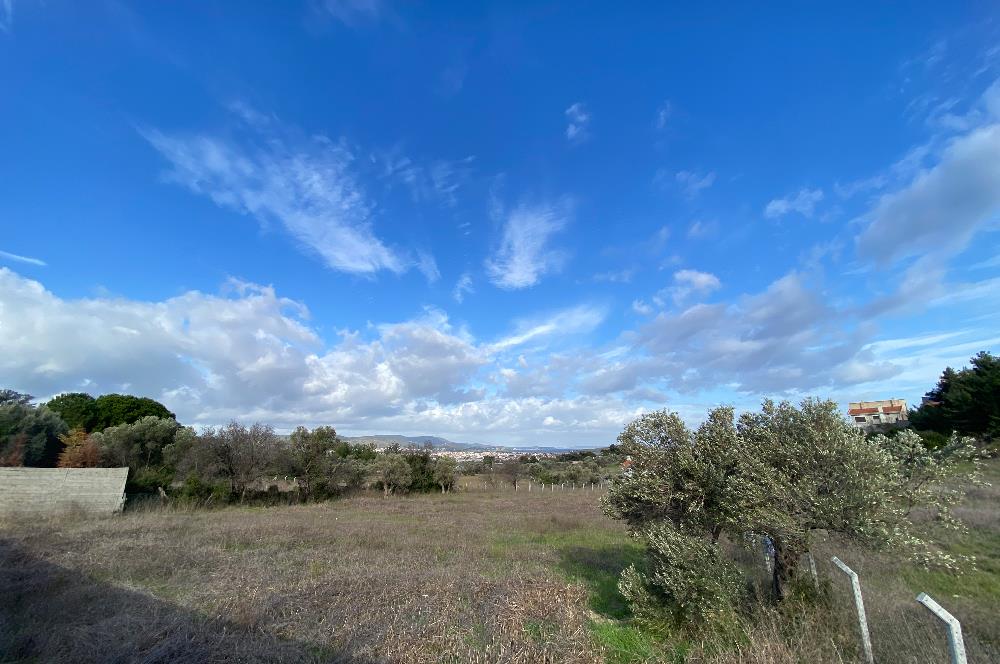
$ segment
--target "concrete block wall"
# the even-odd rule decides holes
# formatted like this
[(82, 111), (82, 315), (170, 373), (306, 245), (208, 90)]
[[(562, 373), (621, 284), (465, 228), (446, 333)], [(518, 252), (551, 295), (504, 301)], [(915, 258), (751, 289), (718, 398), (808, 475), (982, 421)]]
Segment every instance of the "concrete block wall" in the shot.
[(76, 510), (94, 514), (110, 514), (121, 510), (124, 502), (124, 492), (128, 468), (18, 468), (0, 468), (0, 515), (17, 514), (50, 514)]

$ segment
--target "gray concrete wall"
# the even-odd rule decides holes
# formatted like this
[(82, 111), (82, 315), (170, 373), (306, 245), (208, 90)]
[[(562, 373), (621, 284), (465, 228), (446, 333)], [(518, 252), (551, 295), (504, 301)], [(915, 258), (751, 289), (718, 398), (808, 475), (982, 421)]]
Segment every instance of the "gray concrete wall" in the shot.
[(128, 468), (0, 468), (0, 515), (17, 514), (49, 514), (77, 510), (94, 514), (110, 514), (118, 511), (122, 508)]

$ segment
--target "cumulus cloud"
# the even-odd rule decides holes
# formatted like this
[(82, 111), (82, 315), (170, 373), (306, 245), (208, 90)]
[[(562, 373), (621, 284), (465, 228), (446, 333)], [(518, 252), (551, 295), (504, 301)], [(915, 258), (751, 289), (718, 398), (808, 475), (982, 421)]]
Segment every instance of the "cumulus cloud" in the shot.
[(502, 237), (498, 248), (485, 264), (491, 282), (503, 289), (512, 290), (530, 287), (539, 283), (544, 275), (559, 270), (565, 259), (564, 252), (549, 247), (551, 237), (563, 229), (569, 221), (568, 203), (564, 202), (560, 204), (522, 205), (509, 212), (503, 227)]
[(43, 267), (47, 265), (47, 263), (40, 259), (16, 254), (0, 250), (0, 259), (4, 259), (12, 261)]
[(253, 217), (263, 224), (280, 223), (303, 248), (319, 257), (332, 269), (355, 274), (370, 274), (383, 270), (401, 273), (413, 265), (412, 261), (384, 244), (375, 234), (372, 219), (373, 204), (369, 201), (355, 173), (354, 155), (342, 144), (321, 136), (295, 141), (285, 139), (279, 132), (268, 132), (239, 141), (205, 134), (169, 134), (154, 129), (141, 132), (149, 142), (171, 165), (165, 179), (208, 197), (218, 205)]
[(680, 304), (687, 300), (692, 296), (705, 297), (721, 287), (721, 282), (718, 277), (711, 273), (688, 269), (675, 271), (673, 278), (673, 285), (657, 293), (654, 299), (661, 307), (666, 296), (671, 297), (675, 303)]
[(823, 190), (803, 188), (794, 195), (772, 200), (765, 206), (764, 215), (768, 218), (778, 218), (793, 212), (808, 218), (813, 216), (816, 206), (824, 197)]
[(582, 102), (576, 102), (566, 109), (565, 112), (568, 122), (565, 133), (567, 138), (570, 142), (581, 142), (589, 137), (589, 127), (591, 115)]
[(872, 220), (857, 239), (857, 250), (862, 257), (878, 264), (886, 265), (907, 257), (931, 254), (942, 257), (955, 255), (967, 246), (975, 233), (986, 224), (1000, 218), (1000, 124), (992, 124), (972, 131), (949, 141), (935, 166), (920, 171), (906, 187), (881, 197), (867, 216)]
[(93, 393), (124, 391), (159, 398), (186, 423), (197, 425), (221, 424), (232, 418), (267, 421), (282, 430), (298, 425), (332, 424), (346, 432), (434, 432), (476, 442), (533, 443), (545, 430), (547, 442), (607, 444), (636, 411), (618, 398), (598, 399), (585, 395), (506, 393), (487, 391), (483, 371), (490, 366), (509, 373), (526, 371), (530, 361), (509, 351), (529, 347), (536, 353), (545, 343), (592, 330), (606, 318), (604, 310), (587, 304), (516, 323), (511, 333), (494, 341), (478, 341), (465, 330), (455, 328), (444, 313), (433, 308), (410, 320), (376, 325), (365, 331), (342, 330), (332, 344), (322, 339), (310, 325), (306, 306), (278, 295), (274, 288), (230, 279), (219, 295), (192, 291), (161, 301), (143, 302), (119, 298), (62, 299), (37, 282), (0, 267), (0, 309), (5, 315), (0, 331), (0, 373), (10, 387), (46, 397), (61, 391), (84, 390)]

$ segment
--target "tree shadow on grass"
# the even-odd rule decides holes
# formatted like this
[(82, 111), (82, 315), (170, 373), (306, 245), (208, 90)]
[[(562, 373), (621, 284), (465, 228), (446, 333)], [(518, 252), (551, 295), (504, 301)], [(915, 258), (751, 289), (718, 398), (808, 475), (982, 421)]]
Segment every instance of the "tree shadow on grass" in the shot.
[(631, 614), (628, 606), (617, 586), (622, 570), (631, 564), (641, 565), (643, 558), (642, 546), (628, 542), (620, 545), (610, 546), (568, 546), (560, 550), (560, 569), (569, 576), (585, 583), (590, 590), (590, 608), (601, 616), (614, 619), (628, 619)]
[(0, 661), (5, 662), (177, 662), (323, 662), (366, 664), (373, 661), (318, 645), (281, 638), (258, 626), (251, 626), (220, 618), (208, 617), (145, 594), (120, 588), (94, 579), (68, 568), (45, 561), (8, 540), (0, 538)]

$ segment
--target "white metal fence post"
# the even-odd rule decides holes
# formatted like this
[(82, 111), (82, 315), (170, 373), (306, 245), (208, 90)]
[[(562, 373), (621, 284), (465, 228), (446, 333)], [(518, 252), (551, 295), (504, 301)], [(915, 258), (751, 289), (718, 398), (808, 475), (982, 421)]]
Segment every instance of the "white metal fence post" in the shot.
[(967, 661), (960, 622), (951, 614), (925, 593), (921, 593), (915, 599), (946, 624), (948, 631), (949, 648), (952, 664), (966, 664)]
[(872, 648), (858, 575), (850, 568), (838, 558), (835, 556), (830, 559), (838, 567), (850, 577), (857, 612), (862, 643), (864, 649), (866, 661), (870, 664), (874, 663)]
[(817, 570), (814, 557), (811, 552), (807, 552), (807, 557), (811, 575), (813, 580), (814, 587), (819, 591), (819, 584)]

